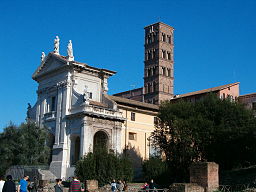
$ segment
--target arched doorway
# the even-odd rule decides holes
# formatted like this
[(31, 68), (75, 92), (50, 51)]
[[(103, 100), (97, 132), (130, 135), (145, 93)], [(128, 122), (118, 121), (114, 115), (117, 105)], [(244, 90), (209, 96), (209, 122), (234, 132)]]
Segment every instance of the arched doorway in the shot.
[(103, 131), (100, 131), (96, 132), (94, 136), (93, 147), (93, 151), (95, 152), (97, 150), (108, 150), (108, 135)]

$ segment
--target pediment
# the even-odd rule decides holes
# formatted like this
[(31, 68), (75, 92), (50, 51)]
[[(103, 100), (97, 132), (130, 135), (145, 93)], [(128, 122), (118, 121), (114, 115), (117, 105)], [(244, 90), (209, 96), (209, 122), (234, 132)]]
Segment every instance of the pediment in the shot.
[(64, 56), (56, 55), (52, 53), (49, 53), (45, 58), (44, 60), (37, 69), (32, 76), (33, 79), (36, 79), (37, 77), (55, 70), (64, 66), (67, 65), (67, 61)]

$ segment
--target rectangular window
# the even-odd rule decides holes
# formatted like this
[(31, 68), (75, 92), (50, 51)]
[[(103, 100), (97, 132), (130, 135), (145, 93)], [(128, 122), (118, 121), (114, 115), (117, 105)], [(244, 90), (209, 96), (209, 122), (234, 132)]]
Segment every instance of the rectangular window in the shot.
[(131, 120), (134, 121), (135, 121), (135, 113), (133, 112), (131, 112)]
[(129, 132), (129, 140), (136, 140), (137, 138), (137, 134), (132, 132)]
[(50, 111), (55, 111), (56, 109), (56, 97), (54, 96), (55, 97), (51, 97), (51, 104)]
[(256, 102), (253, 102), (252, 105), (252, 109), (255, 110), (256, 110)]
[(156, 125), (158, 122), (158, 118), (156, 117), (154, 117), (154, 124)]
[(92, 92), (89, 93), (89, 98), (92, 99)]

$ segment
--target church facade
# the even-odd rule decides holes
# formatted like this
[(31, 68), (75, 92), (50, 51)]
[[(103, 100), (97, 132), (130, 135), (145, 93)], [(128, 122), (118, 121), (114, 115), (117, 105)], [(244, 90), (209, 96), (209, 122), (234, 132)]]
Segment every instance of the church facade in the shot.
[(60, 40), (57, 36), (54, 42), (54, 51), (46, 55), (42, 52), (41, 63), (32, 76), (33, 79), (38, 83), (37, 96), (37, 102), (29, 111), (29, 118), (34, 121), (40, 126), (46, 126), (50, 131), (53, 139), (52, 154), (52, 161), (50, 165), (50, 171), (57, 177), (62, 178), (66, 178), (74, 175), (74, 163), (89, 152), (93, 152), (96, 146), (105, 146), (110, 150), (116, 153), (121, 153), (125, 150), (132, 150), (141, 159), (147, 159), (150, 154), (154, 152), (150, 144), (150, 135), (154, 128), (154, 118), (157, 114), (158, 106), (156, 105), (131, 100), (124, 98), (108, 95), (108, 78), (117, 73), (110, 70), (93, 67), (85, 63), (75, 61), (73, 53), (72, 43), (70, 40), (67, 47), (67, 56), (64, 56), (59, 53), (59, 44)]

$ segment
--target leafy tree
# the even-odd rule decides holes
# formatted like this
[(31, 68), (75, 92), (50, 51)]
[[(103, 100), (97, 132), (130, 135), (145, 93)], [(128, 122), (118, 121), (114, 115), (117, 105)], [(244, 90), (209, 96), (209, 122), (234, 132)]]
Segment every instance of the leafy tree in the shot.
[(255, 135), (256, 121), (252, 111), (246, 109), (241, 105), (235, 102), (231, 102), (229, 99), (222, 100), (211, 94), (194, 103), (191, 102), (181, 101), (175, 103), (165, 102), (160, 107), (158, 118), (159, 118), (156, 128), (153, 134), (154, 143), (160, 147), (164, 152), (173, 177), (174, 178), (179, 181), (188, 181), (188, 169), (192, 162), (199, 161), (213, 161), (219, 164), (222, 169), (231, 169), (237, 167), (242, 167), (256, 163), (256, 139)]
[(31, 122), (27, 122), (22, 124), (18, 127), (12, 124), (6, 127), (2, 133), (0, 133), (0, 171), (2, 174), (12, 165), (43, 165), (48, 164), (50, 157), (50, 147), (46, 144), (48, 144), (48, 132), (46, 128), (39, 128), (36, 124)]
[(116, 155), (112, 153), (108, 153), (107, 150), (101, 149), (102, 150), (97, 150), (93, 153), (89, 153), (80, 160), (78, 161), (76, 165), (75, 174), (83, 181), (87, 180), (94, 179), (98, 180), (100, 186), (110, 182), (113, 179), (123, 179), (129, 181), (131, 181), (133, 174), (132, 164), (130, 160), (127, 156), (123, 155)]

